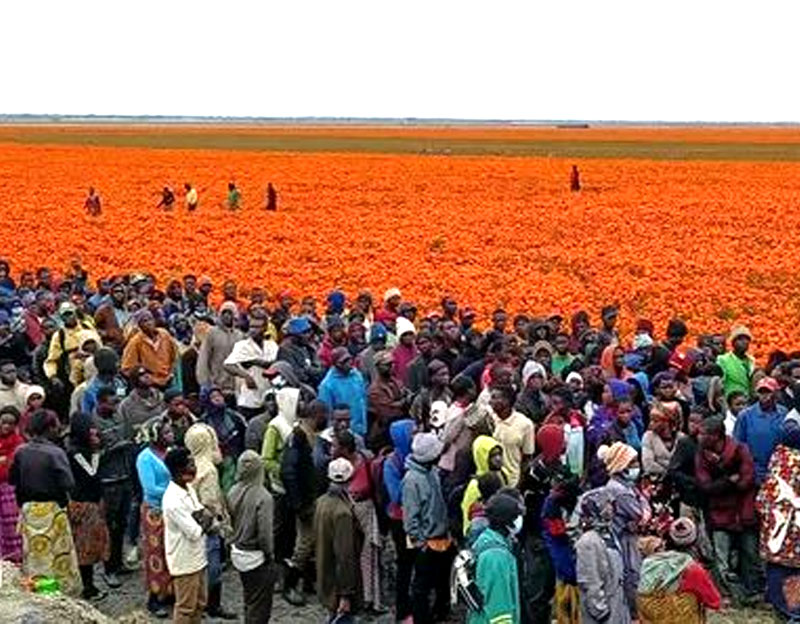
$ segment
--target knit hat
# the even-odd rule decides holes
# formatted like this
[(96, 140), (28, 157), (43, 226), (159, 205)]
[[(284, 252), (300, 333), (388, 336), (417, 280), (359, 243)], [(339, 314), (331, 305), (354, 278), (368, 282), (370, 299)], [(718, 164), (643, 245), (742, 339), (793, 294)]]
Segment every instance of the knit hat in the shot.
[(545, 424), (540, 429), (536, 436), (536, 444), (545, 460), (554, 460), (560, 456), (564, 451), (564, 430), (562, 426), (551, 424)]
[(579, 381), (582, 385), (583, 383), (583, 379), (581, 375), (577, 372), (573, 371), (567, 375), (565, 382), (569, 384), (573, 381)]
[(396, 335), (399, 337), (407, 333), (416, 334), (416, 330), (412, 322), (404, 317), (398, 317), (396, 321)]
[(336, 290), (329, 293), (327, 297), (327, 301), (331, 309), (336, 310), (343, 310), (346, 302), (346, 297), (344, 293), (340, 291)]
[(238, 308), (236, 304), (232, 301), (226, 301), (222, 303), (219, 309), (220, 314), (226, 311), (231, 311), (234, 315), (238, 314)]
[(442, 453), (444, 446), (435, 433), (419, 433), (414, 436), (412, 443), (412, 457), (417, 461), (421, 463), (429, 463), (435, 461)]
[(746, 326), (740, 325), (734, 327), (731, 331), (729, 339), (732, 342), (740, 337), (746, 337), (752, 340), (752, 335), (749, 329)]
[(77, 310), (74, 304), (68, 301), (65, 301), (60, 304), (58, 311), (59, 317), (69, 313), (75, 314)]
[(694, 522), (690, 519), (685, 517), (681, 517), (672, 522), (669, 528), (669, 535), (672, 542), (677, 546), (689, 546), (693, 544), (697, 537), (697, 530)]
[(385, 291), (383, 299), (385, 303), (394, 297), (402, 297), (401, 292), (399, 288), (393, 287)]
[(354, 471), (353, 465), (347, 459), (340, 457), (330, 462), (328, 466), (328, 478), (335, 483), (347, 483), (351, 478)]
[(601, 445), (597, 452), (597, 457), (604, 463), (609, 474), (612, 475), (622, 472), (637, 456), (636, 450), (630, 446), (622, 442), (614, 442), (611, 446)]
[(523, 511), (521, 502), (513, 496), (504, 492), (499, 492), (490, 497), (485, 506), (485, 514), (490, 523), (497, 526), (508, 526), (512, 525), (517, 517), (521, 515)]
[(535, 355), (538, 352), (543, 350), (548, 352), (552, 356), (554, 352), (553, 346), (549, 342), (545, 340), (540, 340), (534, 344), (531, 352)]
[(525, 361), (522, 371), (522, 386), (525, 387), (529, 379), (534, 375), (540, 375), (543, 379), (547, 379), (546, 369), (539, 363), (532, 360)]

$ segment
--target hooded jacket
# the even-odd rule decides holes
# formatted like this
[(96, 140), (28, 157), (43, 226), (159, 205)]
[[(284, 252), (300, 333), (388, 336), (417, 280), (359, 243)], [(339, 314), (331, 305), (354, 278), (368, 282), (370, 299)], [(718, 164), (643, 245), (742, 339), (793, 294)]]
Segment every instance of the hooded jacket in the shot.
[(446, 503), (443, 496), (437, 468), (423, 465), (416, 461), (412, 455), (406, 459), (406, 472), (403, 478), (402, 500), (403, 504), (403, 518), (404, 530), (414, 544), (421, 544), (432, 538), (440, 538), (448, 535), (448, 520)]
[(289, 506), (294, 512), (300, 516), (313, 513), (313, 507), (317, 492), (316, 473), (313, 459), (314, 437), (307, 431), (302, 422), (297, 422), (288, 438), (282, 454), (281, 467), (281, 480)]
[[(740, 530), (744, 527), (751, 527), (756, 524), (755, 507), (755, 496), (756, 492), (754, 463), (751, 454), (746, 446), (730, 437), (726, 437), (723, 449), (717, 458), (713, 458), (702, 449), (698, 450), (695, 461), (697, 487), (707, 500), (708, 512), (708, 521), (711, 529)], [(733, 475), (737, 475), (737, 481), (730, 480)]]
[(520, 600), (517, 560), (512, 551), (510, 539), (491, 528), (486, 528), (477, 539), (473, 549), (477, 561), (475, 582), (480, 590), (484, 600), (483, 606), (480, 612), (470, 611), (467, 620), (468, 624), (513, 624), (521, 621)]
[(403, 516), (402, 501), (402, 481), (406, 471), (405, 462), (411, 451), (411, 445), (415, 424), (412, 419), (404, 419), (392, 423), (389, 429), (389, 433), (394, 449), (390, 455), (384, 460), (383, 478), (389, 500), (386, 511), (390, 519), (397, 520), (402, 520)]
[(364, 379), (359, 370), (352, 369), (345, 375), (333, 366), (326, 374), (319, 388), (319, 399), (332, 409), (338, 404), (348, 405), (350, 409), (351, 427), (353, 432), (363, 436), (367, 434), (367, 394)]
[(295, 423), (299, 398), (299, 389), (286, 387), (276, 391), (276, 400), (278, 408), (278, 414), (268, 423), (265, 433), (261, 452), (269, 480), (271, 492), (283, 495), (284, 491), (280, 476), (282, 456), (285, 445)]
[(235, 548), (244, 551), (262, 551), (266, 561), (271, 561), (273, 553), (273, 524), (274, 504), (272, 496), (266, 488), (264, 466), (258, 454), (253, 451), (244, 451), (237, 461), (236, 482), (228, 494), (228, 503), (233, 524), (232, 543)]
[(215, 432), (211, 427), (203, 423), (198, 423), (191, 426), (185, 436), (184, 443), (194, 458), (196, 469), (196, 476), (192, 483), (194, 489), (201, 504), (213, 513), (225, 533), (230, 530), (230, 520), (222, 491), (220, 485), (216, 464), (221, 463), (222, 459)]
[[(475, 475), (469, 481), (464, 492), (461, 508), (462, 509), (464, 534), (466, 535), (470, 526), (470, 511), (473, 505), (480, 500), (481, 496), (478, 485), (478, 479), (490, 471), (489, 464), (489, 456), (495, 448), (502, 448), (500, 443), (490, 436), (482, 435), (476, 438), (472, 445), (472, 454), (476, 469)], [(508, 476), (504, 467), (498, 474), (506, 486), (508, 483)]]

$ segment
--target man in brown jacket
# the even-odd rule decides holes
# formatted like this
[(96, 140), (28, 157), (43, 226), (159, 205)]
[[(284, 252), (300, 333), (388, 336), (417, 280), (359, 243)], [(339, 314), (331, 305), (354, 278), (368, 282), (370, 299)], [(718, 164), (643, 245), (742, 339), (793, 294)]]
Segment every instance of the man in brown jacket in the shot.
[(354, 471), (352, 464), (346, 458), (337, 458), (328, 465), (329, 490), (317, 500), (314, 521), (316, 545), (317, 591), (321, 604), (327, 608), (332, 617), (354, 613), (361, 593), (359, 557), (360, 549), (360, 534), (357, 529), (358, 525), (348, 493), (347, 488)]
[(130, 315), (125, 306), (127, 297), (124, 284), (118, 282), (110, 289), (110, 301), (99, 306), (94, 317), (96, 328), (105, 346), (113, 348), (121, 354), (124, 347), (124, 340), (123, 329)]
[(178, 347), (171, 335), (164, 329), (157, 327), (152, 313), (147, 310), (142, 310), (137, 314), (138, 330), (130, 339), (124, 349), (121, 364), (122, 374), (129, 375), (137, 367), (141, 366), (149, 371), (154, 385), (162, 390), (168, 387), (172, 381), (174, 366), (178, 356)]

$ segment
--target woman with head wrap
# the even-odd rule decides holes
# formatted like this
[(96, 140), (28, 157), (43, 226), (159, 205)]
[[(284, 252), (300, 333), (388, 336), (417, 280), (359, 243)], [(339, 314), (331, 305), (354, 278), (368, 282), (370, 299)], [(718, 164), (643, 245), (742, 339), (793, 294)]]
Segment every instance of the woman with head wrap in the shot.
[(168, 615), (165, 603), (173, 593), (171, 577), (167, 568), (164, 543), (164, 524), (161, 507), (163, 495), (170, 481), (170, 474), (164, 462), (167, 450), (174, 442), (174, 435), (169, 419), (161, 416), (146, 423), (148, 444), (137, 456), (136, 465), (137, 474), (142, 490), (142, 502), (140, 512), (140, 520), (146, 589), (148, 593), (147, 607), (150, 614), (162, 618)]
[(271, 495), (265, 486), (265, 471), (260, 456), (253, 451), (247, 450), (240, 455), (237, 463), (236, 482), (229, 492), (227, 498), (233, 525), (233, 533), (231, 537), (231, 562), (239, 574), (243, 589), (245, 612), (245, 624), (261, 624), (270, 621), (275, 577), (273, 539), (273, 523), (274, 503)]
[(641, 617), (644, 621), (656, 624), (668, 624), (674, 622), (689, 624), (702, 624), (706, 622), (706, 608), (719, 609), (721, 601), (721, 596), (709, 572), (692, 557), (691, 550), (697, 539), (697, 528), (689, 518), (679, 518), (672, 523), (669, 529), (669, 541), (671, 548), (665, 551), (651, 554), (643, 561), (638, 589), (638, 603)]
[(634, 375), (625, 365), (624, 351), (619, 344), (612, 344), (603, 349), (600, 360), (600, 365), (603, 370), (605, 378), (609, 380), (614, 379), (625, 381)]
[(198, 423), (191, 426), (186, 433), (184, 441), (187, 449), (191, 452), (196, 468), (196, 476), (192, 483), (200, 503), (214, 518), (219, 527), (219, 531), (206, 537), (206, 551), (208, 563), (208, 604), (206, 611), (209, 616), (224, 619), (235, 619), (236, 615), (224, 609), (221, 603), (222, 584), (223, 540), (231, 534), (230, 520), (224, 496), (219, 483), (219, 477), (216, 466), (223, 461), (214, 429), (205, 423)]
[(638, 538), (637, 529), (650, 518), (650, 510), (647, 501), (635, 487), (639, 477), (640, 469), (636, 450), (621, 442), (616, 442), (610, 446), (601, 446), (596, 453), (605, 466), (610, 479), (604, 487), (614, 498), (614, 513), (612, 530), (620, 548), (624, 565), (624, 587), (631, 618), (636, 620), (636, 595), (641, 564), (641, 555), (637, 542)]
[(624, 571), (623, 560), (619, 545), (612, 530), (612, 522), (615, 514), (613, 494), (607, 488), (599, 488), (590, 491), (583, 495), (578, 504), (582, 534), (576, 543), (576, 576), (580, 595), (581, 617), (582, 624), (628, 624), (632, 621), (623, 585)]
[(644, 474), (660, 478), (666, 475), (677, 439), (679, 435), (672, 429), (670, 416), (655, 405), (650, 412), (649, 429), (645, 433), (642, 439), (642, 462)]
[(76, 485), (71, 495), (71, 499), (68, 505), (68, 513), (73, 535), (83, 587), (82, 598), (98, 600), (106, 595), (94, 585), (93, 570), (96, 563), (108, 560), (110, 553), (110, 543), (103, 500), (103, 488), (98, 473), (100, 457), (100, 435), (89, 414), (77, 413), (71, 419), (68, 454)]

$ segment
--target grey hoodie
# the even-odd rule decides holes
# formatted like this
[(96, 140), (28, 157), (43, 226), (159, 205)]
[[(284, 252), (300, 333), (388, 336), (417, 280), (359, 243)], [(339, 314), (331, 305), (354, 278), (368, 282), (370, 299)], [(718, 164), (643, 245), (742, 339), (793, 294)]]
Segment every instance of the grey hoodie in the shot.
[(240, 550), (251, 551), (262, 551), (269, 562), (273, 555), (273, 515), (274, 505), (272, 496), (266, 488), (263, 462), (259, 454), (250, 450), (245, 450), (239, 458), (237, 464), (236, 482), (228, 494), (228, 503), (233, 525), (232, 543)]
[(422, 543), (429, 539), (445, 537), (448, 533), (448, 521), (447, 510), (442, 491), (437, 467), (424, 466), (411, 457), (407, 457), (406, 462), (406, 472), (403, 478), (402, 487), (402, 501), (404, 529), (411, 540), (416, 544)]

